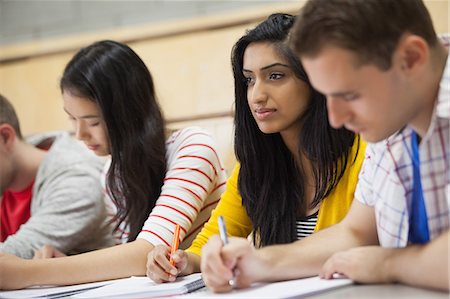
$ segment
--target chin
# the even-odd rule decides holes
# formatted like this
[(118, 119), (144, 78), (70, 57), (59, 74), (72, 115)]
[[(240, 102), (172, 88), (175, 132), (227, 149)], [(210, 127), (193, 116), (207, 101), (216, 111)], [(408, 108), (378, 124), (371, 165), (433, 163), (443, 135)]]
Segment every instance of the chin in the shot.
[(276, 130), (271, 130), (263, 129), (265, 130), (260, 129), (260, 131), (264, 134), (272, 134), (280, 132)]
[(108, 155), (110, 154), (102, 150), (97, 150), (93, 152), (98, 156), (103, 157)]
[(360, 133), (361, 138), (367, 142), (372, 143), (377, 143), (382, 141), (388, 138), (389, 136), (390, 135), (386, 136), (382, 135), (382, 136), (377, 135), (373, 135), (365, 133)]
[(269, 134), (278, 133), (279, 131), (280, 130), (275, 130), (274, 128), (266, 126), (258, 126), (259, 130), (263, 133), (265, 134)]

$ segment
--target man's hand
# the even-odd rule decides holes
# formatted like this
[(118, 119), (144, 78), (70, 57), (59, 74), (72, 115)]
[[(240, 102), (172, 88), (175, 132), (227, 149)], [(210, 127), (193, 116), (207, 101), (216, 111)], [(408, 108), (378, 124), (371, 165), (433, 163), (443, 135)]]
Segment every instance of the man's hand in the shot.
[(359, 283), (390, 283), (394, 282), (392, 277), (390, 276), (388, 266), (389, 257), (398, 249), (384, 248), (377, 246), (367, 246), (365, 247), (360, 247), (336, 253), (329, 258), (325, 263), (319, 275), (321, 277), (327, 279), (331, 279), (335, 273), (341, 274)]

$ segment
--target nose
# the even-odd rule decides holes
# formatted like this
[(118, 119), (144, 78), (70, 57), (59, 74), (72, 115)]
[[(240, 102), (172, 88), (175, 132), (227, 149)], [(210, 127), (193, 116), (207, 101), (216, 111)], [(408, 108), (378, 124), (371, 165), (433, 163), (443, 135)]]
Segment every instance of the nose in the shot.
[(255, 104), (263, 102), (267, 100), (267, 93), (265, 89), (263, 84), (262, 84), (257, 80), (253, 85), (248, 87), (248, 98), (249, 102)]
[(330, 125), (334, 128), (340, 128), (344, 126), (350, 119), (351, 117), (351, 113), (347, 103), (344, 100), (327, 97), (327, 103), (328, 117)]
[(77, 121), (75, 124), (75, 137), (80, 140), (85, 140), (87, 137), (87, 131), (85, 125), (82, 121)]

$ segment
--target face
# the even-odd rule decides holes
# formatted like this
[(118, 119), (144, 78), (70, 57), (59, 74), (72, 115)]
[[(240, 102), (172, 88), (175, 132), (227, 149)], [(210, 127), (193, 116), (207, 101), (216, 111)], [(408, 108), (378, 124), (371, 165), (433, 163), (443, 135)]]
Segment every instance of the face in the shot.
[(357, 133), (361, 134), (362, 138), (370, 142), (378, 142), (388, 137), (405, 126), (408, 122), (417, 112), (417, 106), (411, 104), (411, 94), (406, 80), (395, 61), (389, 70), (384, 71), (371, 64), (358, 65), (356, 56), (352, 52), (336, 47), (327, 47), (314, 57), (302, 57), (302, 62), (313, 86), (327, 97), (327, 105), (330, 124), (335, 128), (344, 127)]
[(15, 136), (14, 129), (8, 124), (0, 124), (0, 198), (6, 189), (8, 189), (16, 176), (16, 172), (17, 168), (15, 163), (14, 154), (14, 143), (13, 138), (18, 138)]
[(265, 133), (297, 134), (300, 129), (300, 119), (309, 104), (310, 98), (310, 88), (306, 83), (297, 78), (284, 58), (279, 55), (272, 44), (267, 42), (250, 43), (244, 52), (243, 63), (243, 74), (247, 81), (247, 94), (248, 104), (253, 116), (257, 123), (260, 130)]
[(99, 156), (104, 156), (110, 154), (109, 141), (107, 134), (106, 126), (97, 103), (86, 98), (78, 97), (69, 92), (65, 91), (63, 93), (64, 105), (64, 109), (68, 115), (73, 125), (75, 132), (77, 138), (85, 143), (87, 147)]

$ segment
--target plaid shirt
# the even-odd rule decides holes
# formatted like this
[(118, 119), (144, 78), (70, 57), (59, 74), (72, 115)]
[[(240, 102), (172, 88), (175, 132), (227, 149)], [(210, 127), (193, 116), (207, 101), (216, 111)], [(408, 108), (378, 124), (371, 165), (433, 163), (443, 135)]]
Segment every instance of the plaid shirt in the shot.
[[(378, 237), (380, 245), (384, 247), (405, 247), (408, 242), (409, 220), (408, 211), (412, 198), (413, 176), (411, 140), (412, 129), (407, 127), (400, 132), (379, 143), (369, 144), (366, 149), (366, 156), (359, 177), (359, 181), (355, 193), (355, 198), (366, 205), (373, 206), (375, 210)], [(419, 150), (421, 163), (420, 167), (422, 186), (427, 214), (430, 240), (434, 239), (449, 229), (450, 225), (450, 105), (450, 59), (447, 59), (445, 70), (441, 80), (439, 93), (429, 129), (420, 144)], [(449, 36), (440, 38), (448, 48), (449, 42)]]

